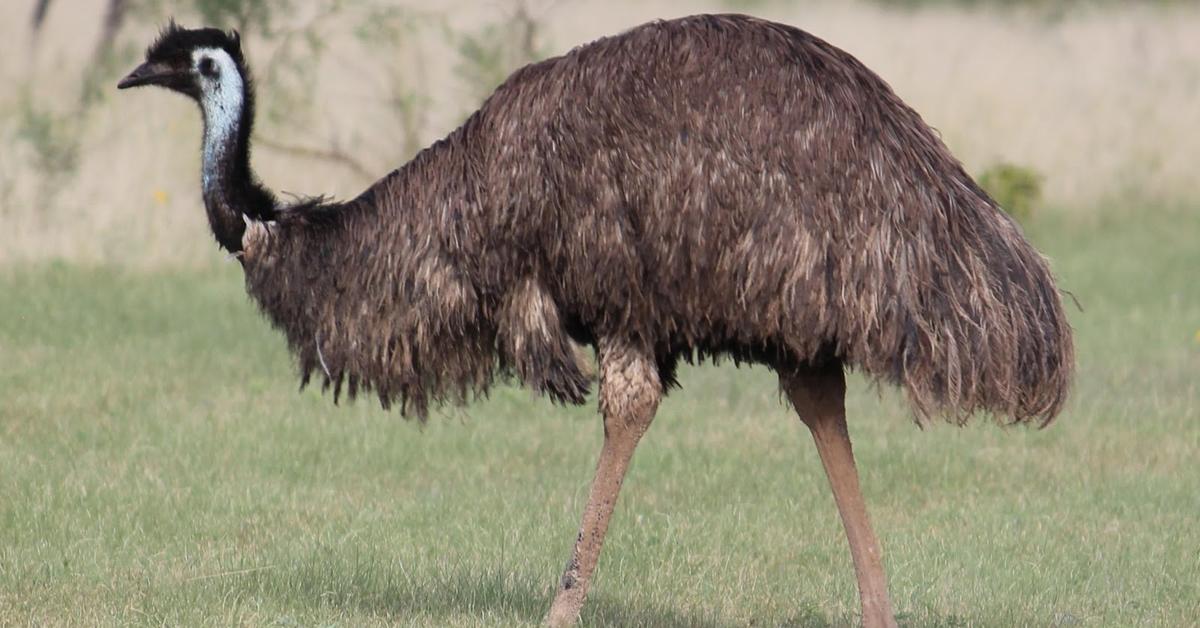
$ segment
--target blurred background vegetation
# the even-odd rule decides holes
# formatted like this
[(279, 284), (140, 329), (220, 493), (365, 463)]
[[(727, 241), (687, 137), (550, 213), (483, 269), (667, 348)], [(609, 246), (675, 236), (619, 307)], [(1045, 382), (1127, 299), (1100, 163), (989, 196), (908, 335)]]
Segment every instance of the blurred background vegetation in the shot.
[(1189, 165), (1200, 160), (1192, 122), (1200, 106), (1200, 3), (1181, 0), (878, 0), (867, 2), (756, 0), (614, 3), (591, 0), (510, 0), (446, 3), (429, 0), (27, 0), (6, 3), (0, 11), (0, 76), (7, 88), (0, 93), (0, 214), (9, 226), (0, 237), (0, 262), (59, 258), (135, 265), (192, 264), (211, 260), (194, 181), (199, 122), (183, 103), (157, 95), (118, 96), (112, 86), (168, 18), (242, 31), (259, 85), (262, 120), (256, 131), (256, 164), (269, 184), (300, 193), (351, 195), (457, 125), (513, 68), (650, 19), (706, 11), (745, 11), (799, 25), (856, 54), (919, 110), (1007, 210), (1025, 221), (1045, 206), (1078, 215), (1103, 207), (1138, 205), (1176, 206), (1200, 195)]

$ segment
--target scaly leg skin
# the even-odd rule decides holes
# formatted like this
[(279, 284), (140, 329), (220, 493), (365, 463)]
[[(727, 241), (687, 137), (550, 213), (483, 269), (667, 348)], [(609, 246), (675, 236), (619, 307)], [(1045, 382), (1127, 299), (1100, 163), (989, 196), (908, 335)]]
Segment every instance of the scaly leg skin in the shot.
[(858, 584), (862, 609), (863, 628), (894, 628), (896, 624), (888, 593), (880, 546), (870, 524), (855, 465), (844, 410), (845, 383), (843, 370), (839, 364), (824, 368), (802, 370), (781, 376), (781, 383), (801, 419), (810, 429), (831, 486), (849, 543)]
[(602, 339), (599, 344), (600, 388), (600, 409), (604, 419), (604, 441), (574, 550), (563, 574), (555, 597), (546, 620), (546, 625), (556, 628), (575, 625), (579, 617), (623, 480), (636, 446), (652, 421), (662, 395), (662, 390), (655, 361), (650, 353), (610, 339)]

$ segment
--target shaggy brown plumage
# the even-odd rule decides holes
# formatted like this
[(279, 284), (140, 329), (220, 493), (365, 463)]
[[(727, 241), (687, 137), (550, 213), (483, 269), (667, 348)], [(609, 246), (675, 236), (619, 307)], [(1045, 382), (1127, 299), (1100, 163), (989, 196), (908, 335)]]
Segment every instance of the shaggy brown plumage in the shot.
[(801, 30), (744, 16), (699, 16), (642, 26), (522, 69), (505, 82), (464, 125), (350, 202), (282, 209), (271, 224), (248, 231), (243, 259), (250, 293), (287, 337), (306, 377), (315, 370), (353, 393), (367, 388), (421, 416), (430, 402), (484, 392), (497, 373), (510, 372), (556, 401), (581, 403), (589, 384), (571, 346), (608, 336), (628, 338), (653, 348), (663, 382), (672, 383), (677, 360), (726, 355), (779, 368), (838, 362), (905, 389), (919, 418), (938, 413), (958, 422), (982, 409), (1020, 421), (1053, 419), (1065, 400), (1073, 364), (1071, 332), (1046, 261), (1022, 237), (1021, 230), (974, 182), (934, 133), (882, 80), (850, 55)]

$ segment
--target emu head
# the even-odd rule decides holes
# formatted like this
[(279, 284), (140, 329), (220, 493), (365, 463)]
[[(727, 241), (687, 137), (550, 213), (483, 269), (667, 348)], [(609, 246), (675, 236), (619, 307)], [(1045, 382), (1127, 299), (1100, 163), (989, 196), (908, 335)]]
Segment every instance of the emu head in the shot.
[(249, 166), (249, 145), (254, 115), (252, 82), (245, 64), (238, 34), (211, 28), (191, 29), (180, 28), (172, 20), (147, 50), (145, 61), (119, 82), (117, 88), (124, 89), (145, 85), (157, 85), (188, 96), (198, 104), (203, 115), (204, 131), (202, 162), (202, 186), (206, 208), (214, 235), (221, 246), (230, 251), (241, 251), (245, 217), (261, 220), (272, 216), (277, 203), (272, 194), (258, 183)]
[(185, 29), (171, 21), (158, 38), (146, 51), (145, 61), (120, 81), (116, 87), (124, 89), (145, 85), (158, 85), (191, 97), (207, 110), (213, 106), (219, 107), (226, 103), (241, 103), (247, 75), (240, 43), (240, 37), (236, 31), (228, 33), (215, 28)]

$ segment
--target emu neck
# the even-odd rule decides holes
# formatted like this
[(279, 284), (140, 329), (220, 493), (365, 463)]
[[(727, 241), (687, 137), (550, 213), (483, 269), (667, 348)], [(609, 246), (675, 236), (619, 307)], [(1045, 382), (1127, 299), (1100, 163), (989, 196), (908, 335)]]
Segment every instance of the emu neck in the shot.
[(249, 164), (249, 139), (253, 116), (253, 97), (249, 86), (238, 71), (231, 71), (224, 74), (221, 82), (201, 95), (200, 104), (204, 119), (204, 131), (202, 161), (202, 190), (211, 229), (220, 246), (231, 252), (240, 251), (243, 232), (245, 228), (244, 215), (260, 221), (270, 219), (274, 214), (274, 197), (257, 183)]

